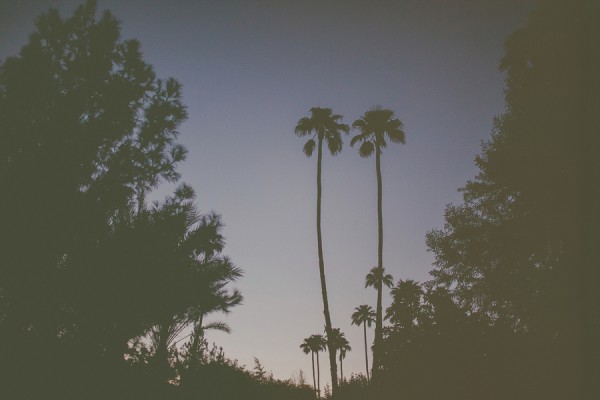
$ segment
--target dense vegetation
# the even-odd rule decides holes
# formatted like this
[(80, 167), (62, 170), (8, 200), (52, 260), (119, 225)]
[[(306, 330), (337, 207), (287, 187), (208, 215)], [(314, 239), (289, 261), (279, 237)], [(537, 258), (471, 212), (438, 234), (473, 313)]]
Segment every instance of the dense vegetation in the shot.
[[(540, 2), (525, 27), (509, 36), (500, 69), (506, 73), (506, 111), (494, 119), (492, 134), (475, 160), (480, 172), (462, 188), (463, 202), (446, 207), (444, 228), (429, 231), (426, 242), (435, 259), (431, 280), (422, 284), (385, 274), (382, 245), (382, 190), (380, 156), (388, 141), (404, 143), (403, 127), (392, 111), (374, 107), (353, 123), (361, 157), (375, 154), (378, 195), (378, 260), (364, 281), (377, 291), (376, 309), (360, 304), (350, 319), (364, 330), (365, 375), (343, 376), (343, 362), (350, 345), (329, 312), (321, 228), (321, 163), (325, 144), (333, 156), (342, 150), (342, 135), (351, 129), (331, 109), (314, 107), (296, 126), (296, 135), (311, 137), (303, 148), (307, 156), (317, 153), (317, 247), (326, 332), (308, 336), (299, 347), (313, 360), (312, 383), (274, 380), (257, 359), (253, 371), (226, 357), (222, 349), (208, 344), (203, 333), (210, 328), (230, 332), (226, 323), (204, 321), (207, 314), (230, 311), (242, 302), (242, 294), (231, 286), (243, 273), (225, 254), (221, 216), (197, 212), (194, 189), (182, 182), (161, 201), (147, 200), (162, 183), (179, 183), (177, 168), (187, 151), (177, 140), (179, 125), (188, 117), (176, 79), (159, 80), (142, 57), (137, 40), (121, 41), (118, 21), (107, 11), (98, 19), (94, 1), (89, 1), (64, 20), (53, 10), (37, 19), (36, 29), (18, 55), (0, 64), (0, 255), (0, 398), (15, 398), (310, 399), (320, 396), (342, 399), (390, 398), (423, 399), (588, 399), (599, 391), (600, 296), (594, 286), (600, 261), (596, 255), (600, 170), (597, 133), (600, 126), (600, 5), (590, 0)], [(328, 351), (332, 388), (320, 386), (319, 352)], [(368, 360), (367, 329), (375, 321), (372, 368)], [(381, 302), (384, 287), (389, 287), (393, 302), (384, 314)]]
[(506, 42), (506, 54), (499, 67), (506, 72), (506, 111), (494, 120), (494, 130), (476, 160), (480, 173), (462, 188), (464, 201), (446, 207), (444, 228), (427, 234), (427, 245), (436, 257), (431, 280), (423, 285), (401, 280), (392, 291), (393, 303), (386, 313), (390, 323), (386, 333), (383, 387), (387, 393), (402, 393), (411, 398), (566, 399), (592, 398), (597, 389), (598, 347), (594, 339), (598, 336), (600, 301), (592, 282), (597, 282), (598, 259), (592, 255), (599, 236), (592, 231), (599, 221), (597, 213), (600, 163), (597, 155), (598, 111), (600, 104), (599, 68), (600, 8), (597, 2), (582, 1), (566, 2), (539, 2), (525, 27), (512, 34)]

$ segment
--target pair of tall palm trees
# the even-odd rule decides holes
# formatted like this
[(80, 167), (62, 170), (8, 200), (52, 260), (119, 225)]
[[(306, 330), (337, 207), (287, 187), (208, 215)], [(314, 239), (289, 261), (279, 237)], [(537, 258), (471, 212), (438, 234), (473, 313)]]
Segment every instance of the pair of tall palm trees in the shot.
[[(327, 344), (329, 355), (333, 395), (337, 390), (337, 377), (336, 356), (332, 340), (332, 327), (327, 295), (323, 255), (321, 225), (321, 205), (322, 189), (321, 180), (322, 168), (323, 144), (326, 144), (330, 152), (334, 156), (341, 152), (343, 143), (341, 133), (349, 133), (348, 125), (341, 123), (342, 115), (333, 114), (332, 109), (315, 107), (310, 109), (310, 116), (301, 118), (294, 131), (299, 137), (311, 136), (302, 149), (308, 158), (317, 150), (317, 239), (320, 277), (324, 311), (326, 333), (328, 338)], [(378, 269), (383, 276), (383, 233), (382, 210), (382, 183), (380, 158), (383, 150), (387, 145), (386, 138), (395, 143), (405, 143), (405, 137), (402, 122), (394, 117), (393, 111), (376, 107), (364, 113), (362, 117), (353, 123), (353, 128), (358, 129), (360, 133), (352, 138), (350, 143), (352, 147), (358, 142), (362, 142), (359, 148), (359, 156), (368, 157), (375, 153), (378, 196)], [(377, 294), (377, 302), (374, 363), (374, 371), (378, 369), (378, 350), (382, 335), (382, 286), (380, 281), (376, 284)]]

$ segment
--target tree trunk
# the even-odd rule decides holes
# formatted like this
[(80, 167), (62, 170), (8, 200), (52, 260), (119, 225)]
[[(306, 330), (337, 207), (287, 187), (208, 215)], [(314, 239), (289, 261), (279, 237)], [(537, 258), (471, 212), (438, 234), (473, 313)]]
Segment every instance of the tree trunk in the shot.
[(376, 319), (372, 375), (373, 374), (377, 374), (380, 366), (380, 345), (382, 338), (382, 296), (383, 274), (383, 232), (382, 209), (382, 182), (380, 160), (380, 149), (376, 146), (375, 150), (376, 160), (377, 185), (378, 197), (377, 201), (378, 223), (378, 263), (377, 268), (381, 279), (376, 282), (377, 290), (377, 300)]
[[(337, 370), (334, 344), (331, 342), (332, 334), (332, 326), (328, 303), (323, 254), (321, 227), (321, 176), (323, 144), (323, 139), (319, 137), (318, 146), (317, 177), (317, 230), (318, 248), (319, 268), (322, 294), (324, 309), (325, 325), (327, 337), (327, 344), (330, 362), (330, 366), (332, 387), (332, 395), (335, 396), (337, 389)], [(317, 362), (318, 360), (318, 352), (317, 354)]]
[(368, 358), (368, 351), (366, 333), (366, 321), (363, 322), (364, 332), (364, 342), (365, 352), (366, 372), (367, 382), (369, 382), (369, 377)]
[(317, 391), (317, 387), (315, 373), (315, 352), (313, 351), (311, 351), (312, 357), (312, 365), (313, 383), (313, 387), (316, 395), (318, 393)]
[(339, 356), (340, 366), (340, 384), (338, 385), (342, 386), (343, 382), (343, 361), (342, 354), (341, 351)]
[(317, 358), (317, 395), (320, 399), (320, 368), (318, 351), (316, 352)]

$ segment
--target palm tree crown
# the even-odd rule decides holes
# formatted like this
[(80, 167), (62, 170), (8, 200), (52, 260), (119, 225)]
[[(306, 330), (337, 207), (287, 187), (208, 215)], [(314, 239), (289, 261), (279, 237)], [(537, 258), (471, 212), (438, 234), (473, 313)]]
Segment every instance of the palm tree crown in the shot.
[(387, 286), (390, 289), (393, 285), (393, 275), (385, 273), (385, 268), (379, 269), (377, 267), (373, 267), (370, 271), (365, 278), (365, 288), (370, 287), (378, 287), (379, 281), (383, 285)]
[(394, 143), (405, 143), (405, 135), (402, 122), (394, 117), (393, 111), (377, 107), (364, 113), (363, 117), (357, 120), (353, 123), (352, 127), (359, 130), (361, 132), (352, 138), (350, 143), (352, 147), (360, 140), (362, 143), (359, 149), (359, 154), (363, 157), (368, 157), (373, 153), (376, 148), (380, 154), (382, 149), (387, 146), (386, 137)]
[(333, 114), (331, 108), (324, 108), (314, 107), (310, 109), (311, 117), (304, 117), (299, 120), (295, 130), (296, 135), (300, 137), (313, 135), (305, 144), (303, 150), (307, 157), (311, 156), (318, 142), (319, 143), (326, 142), (331, 154), (335, 155), (341, 152), (343, 143), (341, 135), (342, 132), (349, 133), (349, 126), (339, 122), (343, 117), (337, 114)]
[(357, 307), (356, 306), (355, 311), (352, 315), (352, 324), (359, 326), (364, 323), (370, 328), (375, 319), (375, 313), (371, 306), (367, 305), (361, 305)]

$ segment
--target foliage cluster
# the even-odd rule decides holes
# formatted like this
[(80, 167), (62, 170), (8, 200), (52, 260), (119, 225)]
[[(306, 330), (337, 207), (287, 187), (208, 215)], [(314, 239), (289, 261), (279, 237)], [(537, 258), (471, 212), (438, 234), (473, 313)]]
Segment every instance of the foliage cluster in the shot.
[[(176, 183), (179, 179), (177, 165), (185, 159), (186, 149), (177, 142), (178, 128), (188, 115), (181, 99), (181, 85), (174, 79), (159, 80), (144, 60), (137, 40), (120, 40), (119, 22), (107, 11), (97, 19), (95, 1), (89, 1), (68, 18), (61, 18), (55, 9), (37, 18), (36, 29), (18, 55), (7, 59), (0, 65), (0, 185), (4, 190), (0, 200), (0, 376), (0, 398), (37, 398), (42, 394), (54, 398), (117, 398), (150, 394), (170, 376), (174, 338), (186, 328), (203, 331), (202, 316), (215, 311), (227, 311), (241, 302), (241, 293), (229, 287), (242, 273), (223, 253), (222, 218), (214, 213), (203, 215), (196, 210), (194, 190), (183, 183), (163, 200), (148, 204), (146, 197), (163, 182)], [(146, 359), (146, 368), (133, 368), (125, 361), (128, 344), (151, 343), (130, 359)]]
[(597, 380), (599, 354), (596, 342), (600, 324), (600, 299), (593, 285), (597, 280), (597, 235), (600, 165), (597, 154), (600, 96), (599, 68), (600, 8), (596, 1), (540, 1), (525, 27), (512, 34), (506, 42), (506, 54), (499, 67), (506, 72), (506, 111), (495, 119), (491, 139), (483, 144), (481, 154), (475, 159), (480, 173), (462, 188), (463, 203), (446, 206), (444, 228), (427, 233), (427, 244), (435, 259), (432, 280), (423, 285), (401, 280), (392, 291), (393, 303), (387, 313), (391, 326), (387, 327), (384, 349), (384, 373), (378, 387), (385, 394), (402, 393), (411, 398), (565, 399), (595, 398), (599, 392)]

